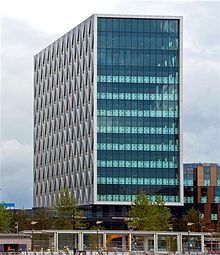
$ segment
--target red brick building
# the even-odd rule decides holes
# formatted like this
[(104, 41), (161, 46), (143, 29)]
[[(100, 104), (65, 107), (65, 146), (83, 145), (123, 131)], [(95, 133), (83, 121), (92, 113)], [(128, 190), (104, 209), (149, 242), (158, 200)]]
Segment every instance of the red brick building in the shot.
[(206, 228), (215, 228), (220, 217), (220, 165), (213, 163), (196, 163), (192, 164), (184, 164), (184, 211), (191, 207), (193, 207), (201, 212), (204, 217)]

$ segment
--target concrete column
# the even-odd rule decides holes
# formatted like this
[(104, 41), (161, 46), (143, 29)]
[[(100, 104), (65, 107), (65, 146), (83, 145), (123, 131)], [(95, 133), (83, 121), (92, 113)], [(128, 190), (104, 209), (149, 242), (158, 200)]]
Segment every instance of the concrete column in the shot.
[(131, 250), (131, 233), (129, 233), (128, 238), (128, 248), (130, 252)]
[(182, 235), (181, 234), (177, 234), (177, 251), (178, 253), (182, 253)]
[(58, 251), (58, 233), (56, 232), (54, 232), (53, 239), (53, 244), (55, 253), (56, 252)]
[(148, 236), (144, 236), (144, 250), (146, 253), (149, 249), (148, 244), (149, 239)]
[(83, 249), (83, 234), (81, 230), (78, 234), (78, 250), (82, 251)]
[(74, 234), (74, 248), (78, 249), (78, 234)]
[(124, 235), (122, 235), (122, 251), (126, 251), (126, 236)]
[(103, 233), (103, 249), (106, 250), (107, 249), (106, 240), (106, 233)]
[(201, 238), (201, 252), (204, 253), (205, 251), (204, 238), (204, 233), (202, 233)]
[(154, 253), (157, 253), (158, 249), (158, 234), (154, 234)]

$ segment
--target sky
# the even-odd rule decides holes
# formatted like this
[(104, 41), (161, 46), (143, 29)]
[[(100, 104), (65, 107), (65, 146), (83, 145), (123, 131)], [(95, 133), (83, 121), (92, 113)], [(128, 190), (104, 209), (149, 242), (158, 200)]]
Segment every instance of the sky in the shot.
[(109, 1), (99, 0), (88, 1), (82, 0), (78, 1), (68, 0), (40, 0), (36, 1), (26, 0), (1, 1), (0, 14), (0, 125), (0, 201), (15, 202), (17, 208), (32, 208), (33, 156), (32, 142), (33, 134), (33, 56), (65, 33), (69, 31), (88, 17), (95, 13), (114, 14), (172, 15), (184, 16), (183, 43), (183, 78), (184, 82), (183, 93), (183, 137), (184, 141), (183, 154), (184, 162), (220, 162), (220, 48), (220, 1), (184, 1), (113, 0)]

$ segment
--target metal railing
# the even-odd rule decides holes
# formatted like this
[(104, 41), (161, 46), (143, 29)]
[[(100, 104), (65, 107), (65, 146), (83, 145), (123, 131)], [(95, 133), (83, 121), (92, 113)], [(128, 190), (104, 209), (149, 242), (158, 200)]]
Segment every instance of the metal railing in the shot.
[(28, 251), (16, 252), (0, 252), (0, 255), (175, 255), (173, 254), (180, 255), (216, 255), (214, 254), (218, 255), (220, 254), (220, 250), (217, 250), (212, 253), (203, 252), (205, 253), (200, 252), (180, 253), (174, 252), (176, 253), (168, 252), (161, 252), (155, 253), (150, 251), (146, 252), (142, 251), (98, 251), (77, 251), (75, 252), (71, 250), (68, 252), (60, 251), (56, 252), (48, 251), (32, 252)]

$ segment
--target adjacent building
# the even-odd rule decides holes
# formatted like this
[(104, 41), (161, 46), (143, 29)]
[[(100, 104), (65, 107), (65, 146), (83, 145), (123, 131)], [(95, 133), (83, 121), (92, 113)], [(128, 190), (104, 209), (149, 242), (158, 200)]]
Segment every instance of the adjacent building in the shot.
[(52, 207), (59, 191), (65, 188), (69, 188), (82, 206), (92, 206), (116, 213), (118, 207), (130, 205), (140, 191), (144, 190), (153, 202), (157, 194), (161, 194), (168, 205), (183, 205), (182, 132), (182, 17), (152, 16), (102, 15), (93, 15), (43, 50), (34, 57), (34, 207)]
[(32, 243), (31, 235), (26, 234), (22, 234), (4, 233), (0, 233), (0, 250), (1, 254), (7, 253), (11, 253), (12, 254), (16, 252), (17, 253), (23, 251), (23, 252), (31, 249), (31, 241)]
[(184, 208), (180, 209), (184, 214), (189, 208), (193, 207), (199, 211), (202, 215), (205, 221), (206, 229), (215, 229), (217, 222), (220, 218), (220, 165), (213, 163), (192, 163), (188, 164), (184, 164)]

